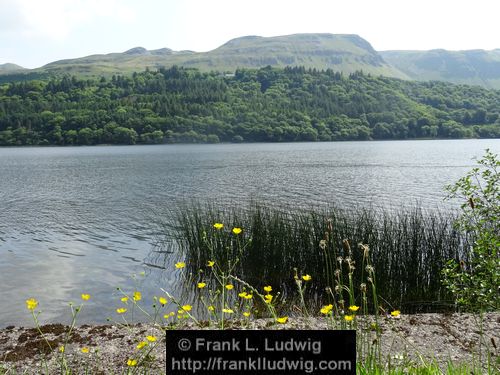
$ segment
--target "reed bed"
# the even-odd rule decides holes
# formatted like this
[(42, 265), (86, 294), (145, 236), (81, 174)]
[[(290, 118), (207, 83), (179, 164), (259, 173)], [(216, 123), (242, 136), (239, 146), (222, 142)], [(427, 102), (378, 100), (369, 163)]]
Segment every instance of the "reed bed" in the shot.
[[(279, 286), (282, 290), (281, 299), (287, 302), (287, 296), (296, 294), (293, 276), (294, 268), (301, 274), (313, 274), (313, 279), (305, 295), (309, 302), (319, 305), (328, 299), (324, 286), (332, 286), (339, 258), (347, 257), (346, 242), (351, 245), (355, 268), (362, 268), (355, 273), (354, 287), (359, 288), (366, 275), (363, 262), (363, 253), (356, 244), (368, 244), (372, 262), (377, 274), (377, 288), (382, 299), (381, 305), (388, 310), (397, 307), (406, 312), (430, 312), (453, 310), (453, 299), (441, 284), (441, 270), (449, 259), (466, 260), (471, 239), (453, 227), (456, 217), (455, 213), (435, 211), (425, 211), (418, 207), (391, 212), (373, 208), (343, 209), (335, 207), (302, 209), (290, 207), (271, 207), (254, 203), (246, 207), (234, 208), (208, 204), (191, 203), (183, 206), (174, 214), (174, 223), (168, 226), (168, 237), (174, 240), (176, 250), (172, 255), (183, 258), (193, 278), (211, 259), (226, 265), (239, 257), (238, 267), (233, 271), (236, 275), (258, 288), (267, 285)], [(213, 223), (223, 223), (228, 227), (242, 227), (244, 232), (237, 240), (249, 242), (243, 253), (232, 253), (236, 247), (222, 241), (213, 227)], [(226, 242), (232, 241), (231, 237), (224, 237)]]

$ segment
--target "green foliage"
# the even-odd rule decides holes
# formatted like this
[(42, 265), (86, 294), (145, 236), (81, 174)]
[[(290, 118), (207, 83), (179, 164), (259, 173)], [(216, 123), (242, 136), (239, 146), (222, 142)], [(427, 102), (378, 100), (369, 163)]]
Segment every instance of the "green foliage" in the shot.
[(174, 66), (170, 69), (148, 70), (128, 76), (114, 76), (110, 79), (84, 80), (68, 76), (43, 80), (34, 80), (0, 85), (0, 145), (57, 145), (130, 144), (248, 142), (330, 141), (347, 140), (486, 137), (500, 137), (500, 91), (435, 82), (421, 83), (372, 76), (357, 72), (346, 77), (331, 70), (322, 71), (308, 70), (302, 67), (280, 69), (268, 67), (257, 70), (237, 70), (233, 77), (214, 72), (206, 73)]
[(443, 270), (443, 281), (447, 288), (455, 295), (458, 306), (466, 310), (478, 311), (489, 310), (498, 310), (500, 306), (500, 206), (500, 160), (489, 149), (479, 162), (480, 167), (475, 168), (453, 185), (447, 187), (451, 198), (459, 198), (463, 200), (461, 217), (456, 223), (458, 228), (471, 234), (476, 239), (468, 256), (469, 261), (459, 260), (450, 260)]

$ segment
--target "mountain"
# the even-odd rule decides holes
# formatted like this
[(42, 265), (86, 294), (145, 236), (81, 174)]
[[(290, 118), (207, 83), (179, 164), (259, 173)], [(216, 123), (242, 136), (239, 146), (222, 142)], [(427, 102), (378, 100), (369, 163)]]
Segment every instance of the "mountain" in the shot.
[(4, 64), (0, 64), (0, 74), (5, 73), (12, 73), (21, 71), (26, 70), (26, 69), (18, 65), (10, 63), (6, 63)]
[(301, 66), (323, 70), (330, 69), (348, 74), (361, 70), (372, 75), (423, 81), (436, 80), (462, 84), (478, 85), (488, 88), (500, 89), (500, 49), (488, 51), (482, 50), (449, 51), (440, 49), (425, 51), (400, 50), (396, 51), (375, 51), (368, 41), (355, 34), (317, 34), (297, 34), (273, 37), (248, 36), (232, 39), (216, 49), (207, 52), (177, 51), (167, 48), (148, 50), (142, 47), (135, 47), (121, 53), (101, 54), (52, 62), (40, 68), (29, 70), (13, 64), (0, 65), (0, 82), (36, 79), (44, 79), (53, 75), (69, 74), (79, 76), (110, 76), (114, 74), (128, 74), (148, 68), (156, 69), (175, 65), (196, 68), (205, 72), (212, 71), (233, 72), (238, 68), (259, 68), (270, 65), (274, 67)]
[(366, 40), (356, 35), (316, 34), (295, 34), (286, 36), (270, 37), (248, 36), (234, 39), (209, 52), (176, 51), (166, 48), (150, 51), (140, 47), (136, 47), (124, 52), (90, 56), (53, 62), (31, 72), (41, 73), (66, 73), (78, 75), (106, 75), (128, 73), (139, 71), (149, 68), (169, 67), (175, 65), (198, 68), (203, 71), (213, 70), (234, 72), (238, 68), (257, 68), (269, 65), (279, 67), (283, 67), (289, 65), (320, 69), (329, 69), (350, 73), (360, 70), (375, 75), (381, 75), (400, 78), (408, 78), (396, 69), (388, 65)]
[(207, 68), (228, 71), (233, 71), (239, 67), (256, 68), (269, 65), (278, 67), (291, 66), (303, 66), (307, 68), (328, 69), (350, 73), (361, 70), (367, 73), (402, 78), (406, 78), (401, 73), (387, 64), (366, 40), (356, 35), (330, 34), (297, 34), (288, 36), (269, 37), (249, 36), (233, 39), (213, 51), (205, 53), (183, 56), (181, 65), (203, 69)]
[(437, 80), (463, 84), (478, 85), (489, 88), (500, 89), (500, 49), (488, 51), (482, 50), (449, 51), (440, 49), (425, 51), (383, 51), (379, 52), (380, 56), (391, 65), (404, 73), (411, 79), (424, 81), (429, 80)]

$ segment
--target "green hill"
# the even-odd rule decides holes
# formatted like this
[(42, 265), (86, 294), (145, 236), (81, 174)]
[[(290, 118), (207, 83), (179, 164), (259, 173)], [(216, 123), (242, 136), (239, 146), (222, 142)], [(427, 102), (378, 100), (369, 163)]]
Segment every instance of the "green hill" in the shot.
[(19, 72), (24, 70), (26, 69), (18, 65), (10, 63), (5, 63), (7, 64), (0, 64), (0, 74), (5, 73), (10, 73)]
[(216, 49), (208, 52), (176, 51), (167, 48), (149, 51), (141, 47), (133, 48), (125, 52), (90, 56), (53, 62), (29, 72), (43, 74), (47, 73), (58, 74), (65, 73), (70, 74), (92, 76), (120, 74), (143, 70), (147, 68), (154, 69), (176, 65), (196, 68), (202, 71), (216, 71), (233, 72), (238, 68), (258, 68), (269, 65), (277, 67), (292, 66), (303, 66), (307, 68), (326, 69), (348, 73), (360, 70), (370, 74), (402, 78), (407, 78), (406, 76), (386, 63), (367, 41), (356, 35), (312, 34), (297, 34), (288, 36), (268, 37), (249, 36), (233, 39)]
[(387, 51), (379, 52), (383, 59), (393, 66), (407, 75), (411, 79), (424, 81), (429, 80), (437, 80), (463, 84), (479, 85), (484, 87), (500, 89), (500, 49), (488, 51), (482, 50), (450, 51), (439, 49), (427, 51)]

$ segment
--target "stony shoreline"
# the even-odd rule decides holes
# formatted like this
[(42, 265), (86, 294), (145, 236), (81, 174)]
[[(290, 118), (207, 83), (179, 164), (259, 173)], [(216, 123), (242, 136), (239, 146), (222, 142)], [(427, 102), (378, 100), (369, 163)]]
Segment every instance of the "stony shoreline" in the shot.
[[(436, 361), (443, 369), (449, 363), (484, 364), (488, 351), (493, 363), (498, 363), (500, 340), (500, 313), (486, 313), (481, 321), (478, 315), (466, 314), (424, 314), (402, 315), (397, 318), (385, 317), (380, 318), (381, 344), (383, 359), (392, 363), (413, 361), (418, 364), (421, 357), (428, 363)], [(151, 374), (164, 374), (165, 358), (164, 331), (147, 324), (136, 324), (128, 327), (112, 325), (84, 325), (76, 327), (65, 347), (65, 357), (74, 374), (86, 373), (97, 374), (117, 374), (126, 372), (128, 359), (137, 354), (137, 344), (150, 334), (159, 338), (150, 354)], [(52, 348), (49, 348), (35, 328), (9, 327), (0, 330), (0, 374), (14, 374), (59, 373), (59, 360), (61, 353), (57, 350), (64, 342), (64, 338), (68, 328), (60, 324), (51, 324), (41, 327)], [(274, 324), (271, 320), (265, 319), (252, 320), (248, 325), (241, 322), (233, 322), (228, 329), (328, 329), (327, 320), (323, 318), (290, 318), (286, 324)], [(375, 332), (359, 332), (358, 339), (372, 341), (377, 338)], [(200, 329), (190, 321), (175, 329)], [(89, 348), (89, 353), (82, 353), (81, 348)]]

